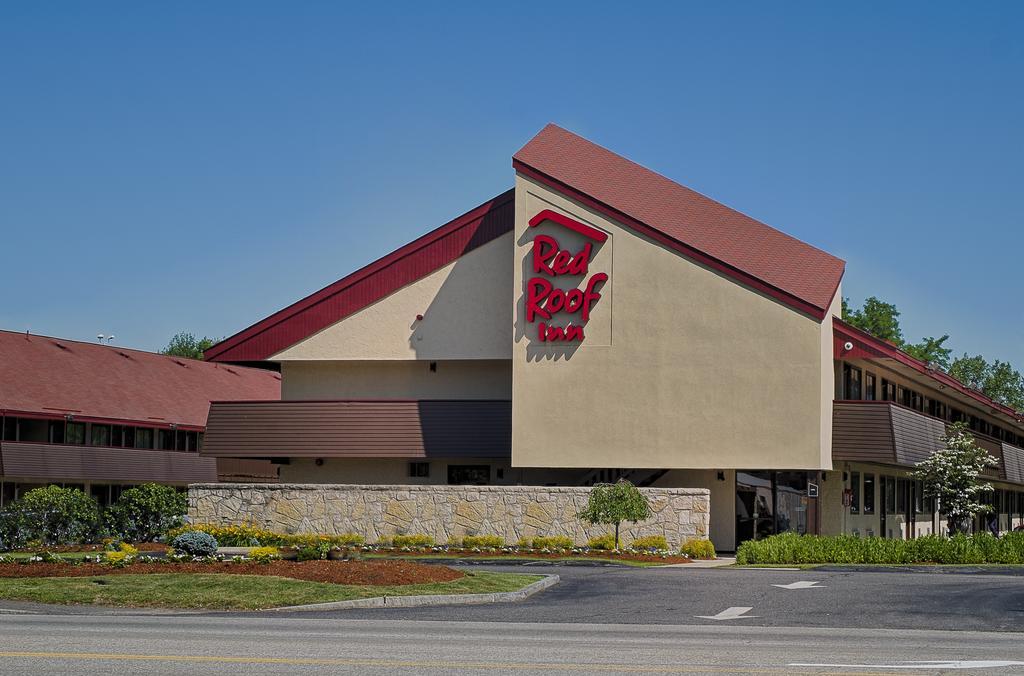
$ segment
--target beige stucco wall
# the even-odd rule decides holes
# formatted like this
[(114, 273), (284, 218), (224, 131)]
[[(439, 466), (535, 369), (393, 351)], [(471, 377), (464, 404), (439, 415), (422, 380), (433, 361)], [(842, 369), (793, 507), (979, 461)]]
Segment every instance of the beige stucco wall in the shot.
[[(528, 486), (449, 486), (277, 484), (194, 484), (189, 487), (189, 514), (194, 522), (225, 524), (256, 524), (278, 532), (330, 534), (354, 532), (363, 535), (370, 543), (395, 533), (431, 535), (439, 544), (463, 535), (494, 534), (513, 544), (523, 537), (559, 535), (571, 537), (576, 544), (585, 544), (588, 538), (608, 533), (610, 526), (588, 526), (576, 516), (585, 506), (590, 492), (588, 488)], [(627, 543), (640, 536), (663, 535), (672, 549), (678, 547), (685, 539), (706, 537), (708, 521), (708, 493), (700, 489), (644, 488), (654, 515), (639, 524), (622, 523), (622, 539)]]
[[(714, 272), (523, 177), (517, 175), (514, 301), (516, 329), (513, 351), (513, 463), (518, 466), (801, 469), (831, 467), (831, 395), (834, 386), (831, 353), (831, 322), (821, 323)], [(587, 338), (578, 348), (552, 347), (534, 340), (536, 329), (525, 324), (523, 295), (534, 231), (546, 231), (566, 246), (574, 240), (567, 229), (548, 223), (527, 233), (528, 218), (544, 208), (553, 208), (609, 233), (610, 240), (597, 249), (589, 274), (600, 271), (610, 274), (586, 330)]]
[(509, 359), (511, 351), (509, 320), (511, 307), (507, 292), (513, 280), (509, 252), (512, 245), (512, 232), (473, 250), (450, 264), (274, 355), (269, 359), (278, 361), (339, 360), (378, 360)]
[[(736, 494), (735, 488), (736, 474), (735, 470), (671, 470), (652, 485), (656, 487), (686, 487), (701, 488), (709, 490), (710, 506), (709, 537), (719, 551), (731, 551), (735, 548)], [(722, 472), (723, 480), (718, 479), (718, 471)]]
[(282, 361), (282, 400), (367, 398), (440, 399), (493, 399), (508, 400), (511, 396), (511, 362), (507, 360), (438, 360), (435, 371), (430, 371), (430, 361)]

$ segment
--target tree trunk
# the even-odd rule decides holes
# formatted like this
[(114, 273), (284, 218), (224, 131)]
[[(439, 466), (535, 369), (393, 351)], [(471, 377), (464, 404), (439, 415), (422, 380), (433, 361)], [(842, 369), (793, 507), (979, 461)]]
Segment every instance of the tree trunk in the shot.
[(970, 526), (970, 517), (961, 515), (947, 515), (947, 519), (948, 535), (951, 536), (958, 534), (967, 534)]
[(620, 522), (615, 522), (615, 534), (614, 549), (619, 550), (619, 530)]

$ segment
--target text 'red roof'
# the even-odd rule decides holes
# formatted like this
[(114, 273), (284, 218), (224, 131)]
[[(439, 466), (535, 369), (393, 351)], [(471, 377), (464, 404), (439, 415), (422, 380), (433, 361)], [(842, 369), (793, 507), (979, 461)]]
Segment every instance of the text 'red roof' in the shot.
[(549, 124), (513, 156), (513, 166), (522, 173), (569, 195), (621, 222), (674, 245), (677, 249), (789, 304), (820, 318), (824, 316), (837, 290), (845, 266), (842, 260), (732, 209), (555, 125)]
[(223, 365), (110, 346), (0, 330), (0, 410), (8, 415), (29, 414), (47, 417), (73, 416), (77, 419), (94, 419), (131, 422), (158, 427), (173, 424), (194, 427), (205, 427), (210, 401), (227, 399), (260, 400), (280, 399), (280, 375), (266, 370)]

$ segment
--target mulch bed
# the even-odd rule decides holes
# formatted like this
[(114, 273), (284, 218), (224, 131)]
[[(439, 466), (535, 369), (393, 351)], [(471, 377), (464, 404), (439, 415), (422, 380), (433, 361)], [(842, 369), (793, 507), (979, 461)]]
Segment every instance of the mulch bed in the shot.
[(632, 553), (616, 553), (594, 550), (586, 552), (558, 553), (524, 552), (518, 553), (490, 552), (478, 552), (459, 550), (450, 550), (446, 553), (442, 552), (405, 552), (393, 551), (379, 552), (396, 557), (423, 558), (440, 557), (445, 555), (460, 558), (502, 558), (511, 560), (585, 558), (608, 560), (620, 560), (666, 564), (691, 563), (692, 559), (679, 555), (674, 555), (663, 557), (656, 555)]
[(301, 562), (278, 561), (262, 564), (252, 562), (176, 563), (138, 563), (121, 568), (93, 563), (72, 564), (60, 563), (0, 564), (0, 578), (53, 577), (84, 577), (131, 574), (166, 574), (179, 573), (202, 574), (265, 575), (285, 577), (308, 581), (350, 585), (366, 585), (381, 586), (423, 584), (452, 581), (464, 577), (464, 573), (445, 566), (418, 563), (411, 561), (337, 561), (316, 560)]

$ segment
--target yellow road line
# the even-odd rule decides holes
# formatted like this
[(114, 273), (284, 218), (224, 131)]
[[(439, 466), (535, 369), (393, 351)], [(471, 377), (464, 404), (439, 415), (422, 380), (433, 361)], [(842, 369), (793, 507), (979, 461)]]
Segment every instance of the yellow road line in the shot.
[[(422, 660), (299, 658), (252, 657), (248, 656), (160, 655), (110, 653), (1, 651), (0, 657), (14, 657), (44, 659), (77, 660), (148, 661), (196, 663), (265, 664), (305, 666), (341, 666), (395, 668), (423, 668), (451, 669), (569, 671), (633, 673), (732, 673), (755, 674), (813, 674), (822, 672), (794, 670), (790, 668), (756, 668), (685, 665), (676, 666), (609, 664), (568, 664), (546, 663), (434, 661)], [(846, 676), (884, 676), (893, 672), (833, 672), (828, 673)]]

